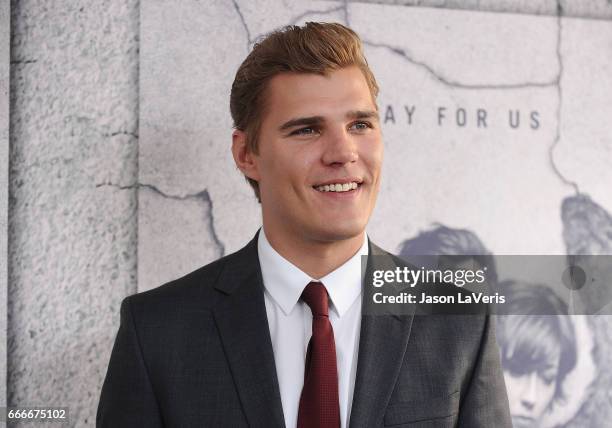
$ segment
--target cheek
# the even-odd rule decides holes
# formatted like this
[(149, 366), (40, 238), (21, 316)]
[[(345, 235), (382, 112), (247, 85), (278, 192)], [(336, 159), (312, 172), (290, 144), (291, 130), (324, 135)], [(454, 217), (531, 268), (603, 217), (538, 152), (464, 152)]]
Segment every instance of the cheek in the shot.
[(384, 146), (380, 138), (372, 138), (362, 142), (362, 148), (360, 152), (360, 156), (369, 169), (374, 173), (379, 173), (381, 168), (384, 152)]
[(542, 400), (547, 404), (551, 401), (554, 395), (556, 387), (556, 382), (551, 382), (553, 383), (547, 384), (543, 381), (540, 383), (540, 387), (539, 389), (541, 392)]
[(269, 147), (264, 151), (260, 152), (260, 160), (259, 164), (260, 168), (260, 174), (263, 180), (271, 183), (277, 180), (284, 175), (287, 168), (286, 163), (287, 162), (285, 154), (274, 147)]
[(275, 200), (277, 204), (284, 200), (290, 202), (298, 194), (302, 194), (304, 190), (304, 184), (309, 180), (309, 173), (312, 163), (312, 156), (308, 151), (288, 150), (279, 151), (267, 156), (262, 156), (260, 172), (261, 179), (260, 183), (260, 187), (268, 196), (267, 200)]
[(291, 174), (295, 175), (309, 168), (312, 164), (320, 158), (320, 155), (312, 144), (308, 144), (304, 142), (281, 141), (273, 146), (262, 158), (265, 157), (263, 165), (271, 171), (284, 175)]
[(503, 372), (506, 386), (511, 409), (514, 408), (515, 404), (518, 403), (520, 398), (519, 393), (520, 395), (518, 382), (515, 377), (512, 376), (506, 371)]
[(297, 175), (304, 175), (320, 162), (321, 162), (321, 154), (314, 148), (305, 148), (301, 150), (292, 153), (290, 159), (287, 161), (291, 163), (291, 172)]

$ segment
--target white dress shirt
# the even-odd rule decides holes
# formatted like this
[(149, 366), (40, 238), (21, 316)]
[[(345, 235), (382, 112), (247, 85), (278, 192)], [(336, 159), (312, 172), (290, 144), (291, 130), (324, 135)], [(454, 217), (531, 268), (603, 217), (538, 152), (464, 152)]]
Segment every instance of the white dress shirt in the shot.
[(312, 278), (280, 255), (269, 243), (262, 228), (258, 238), (258, 252), (265, 290), (264, 296), (285, 422), (287, 428), (296, 427), (300, 397), (303, 385), (306, 353), (308, 344), (312, 333), (312, 314), (307, 304), (300, 300), (303, 289), (312, 281), (321, 281), (326, 288), (330, 297), (329, 318), (333, 328), (335, 342), (338, 374), (341, 428), (347, 427), (350, 415), (356, 373), (361, 317), (361, 292), (362, 288), (361, 255), (368, 255), (368, 240), (364, 233), (364, 242), (356, 254), (345, 263), (324, 277), (317, 280)]

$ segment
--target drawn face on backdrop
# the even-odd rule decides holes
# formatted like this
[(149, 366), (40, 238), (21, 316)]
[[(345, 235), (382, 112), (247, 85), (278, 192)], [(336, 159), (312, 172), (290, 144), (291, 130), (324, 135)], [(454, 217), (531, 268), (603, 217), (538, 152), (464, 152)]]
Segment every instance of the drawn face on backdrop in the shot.
[(346, 239), (360, 235), (364, 230), (374, 206), (379, 187), (383, 148), (377, 110), (364, 76), (358, 67), (346, 67), (324, 75), (287, 73), (275, 76), (270, 82), (266, 90), (265, 110), (259, 137), (259, 154), (252, 154), (252, 167), (244, 172), (259, 183), (265, 232), (280, 237), (298, 237), (303, 240), (326, 242)]
[(539, 427), (543, 416), (553, 401), (557, 385), (557, 377), (559, 369), (559, 364), (558, 360), (551, 364), (542, 372), (536, 371), (532, 371), (525, 373), (516, 373), (512, 368), (504, 367), (504, 377), (507, 389), (512, 419), (514, 428), (534, 428)]

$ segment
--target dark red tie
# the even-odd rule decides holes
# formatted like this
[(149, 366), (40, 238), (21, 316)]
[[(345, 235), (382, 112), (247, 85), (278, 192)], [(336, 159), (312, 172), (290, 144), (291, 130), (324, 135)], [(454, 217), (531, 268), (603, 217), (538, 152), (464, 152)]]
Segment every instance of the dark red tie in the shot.
[(312, 282), (307, 285), (302, 294), (301, 298), (310, 308), (313, 316), (312, 327), (312, 335), (308, 345), (305, 368), (304, 383), (301, 395), (298, 414), (297, 428), (339, 428), (340, 422), (337, 363), (333, 330), (328, 315), (328, 297), (327, 292), (323, 284), (319, 282)]

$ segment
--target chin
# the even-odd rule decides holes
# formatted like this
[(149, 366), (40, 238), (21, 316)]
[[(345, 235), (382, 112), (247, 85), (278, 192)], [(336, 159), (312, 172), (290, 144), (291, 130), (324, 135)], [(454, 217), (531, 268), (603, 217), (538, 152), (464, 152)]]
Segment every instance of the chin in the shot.
[(346, 240), (354, 238), (362, 234), (365, 229), (365, 224), (358, 223), (360, 224), (345, 224), (341, 226), (336, 225), (336, 226), (328, 224), (314, 232), (313, 235), (317, 236), (322, 241), (327, 241), (329, 242)]

